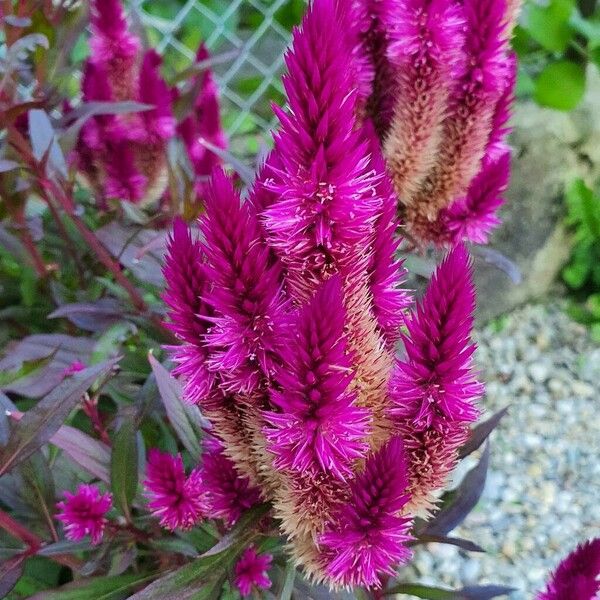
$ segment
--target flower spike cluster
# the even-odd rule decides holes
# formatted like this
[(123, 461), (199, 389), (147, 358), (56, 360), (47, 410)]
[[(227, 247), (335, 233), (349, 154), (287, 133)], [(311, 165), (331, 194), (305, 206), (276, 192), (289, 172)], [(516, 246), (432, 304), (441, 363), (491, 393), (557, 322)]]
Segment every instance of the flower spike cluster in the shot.
[(206, 515), (232, 524), (248, 506), (267, 500), (292, 557), (310, 579), (335, 587), (380, 585), (383, 577), (410, 558), (408, 542), (412, 516), (430, 509), (432, 495), (444, 485), (477, 412), (475, 403), (482, 390), (471, 369), (474, 297), (469, 257), (463, 245), (451, 252), (440, 267), (423, 302), (415, 308), (402, 284), (406, 273), (398, 258), (396, 197), (373, 125), (365, 116), (367, 76), (356, 82), (366, 55), (355, 48), (367, 31), (350, 32), (352, 19), (365, 12), (340, 0), (314, 0), (293, 38), (293, 47), (286, 57), (289, 73), (285, 80), (289, 110), (276, 109), (280, 123), (273, 148), (244, 202), (225, 172), (216, 169), (206, 189), (206, 210), (199, 220), (199, 242), (181, 221), (175, 223), (164, 270), (171, 328), (182, 344), (172, 350), (187, 401), (199, 404), (217, 441), (204, 452), (200, 474)]
[(272, 555), (268, 554), (258, 554), (254, 548), (251, 547), (246, 550), (237, 563), (235, 567), (235, 584), (244, 599), (251, 595), (253, 590), (268, 589), (272, 586), (267, 573), (272, 563)]
[[(364, 0), (359, 0), (370, 29), (365, 35), (363, 22), (355, 23), (351, 37), (372, 59), (365, 68), (373, 82), (367, 113), (375, 120), (406, 226), (421, 243), (448, 246), (461, 241), (486, 241), (489, 232), (500, 222), (496, 216), (506, 185), (496, 172), (506, 168), (508, 121), (515, 82), (515, 61), (510, 51), (509, 41), (520, 5), (519, 0)], [(491, 191), (484, 200), (479, 193), (482, 187)], [(362, 85), (365, 75), (356, 77), (356, 86)]]
[[(215, 85), (210, 70), (206, 70), (189, 83), (187, 92), (193, 95), (192, 110), (178, 126), (173, 113), (173, 101), (181, 94), (177, 88), (169, 89), (160, 72), (162, 60), (155, 50), (143, 50), (140, 40), (129, 31), (122, 0), (93, 0), (91, 4), (92, 20), (91, 53), (84, 69), (82, 92), (84, 102), (134, 102), (146, 105), (149, 109), (139, 112), (95, 115), (89, 118), (83, 126), (73, 157), (77, 165), (105, 205), (108, 199), (125, 200), (142, 205), (153, 205), (162, 197), (167, 185), (167, 145), (176, 133), (180, 135), (190, 157), (196, 181), (195, 192), (201, 196), (208, 176), (220, 159), (201, 145), (201, 137), (220, 148), (227, 146), (220, 124), (219, 106)], [(198, 61), (206, 60), (209, 54), (203, 45), (198, 52)]]

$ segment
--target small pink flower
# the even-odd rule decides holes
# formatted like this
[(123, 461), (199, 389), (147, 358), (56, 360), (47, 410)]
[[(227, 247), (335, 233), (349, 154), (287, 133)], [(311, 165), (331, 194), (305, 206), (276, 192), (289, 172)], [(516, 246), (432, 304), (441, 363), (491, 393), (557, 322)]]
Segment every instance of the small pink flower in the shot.
[(66, 537), (70, 540), (77, 541), (89, 534), (93, 544), (97, 544), (101, 541), (105, 527), (108, 522), (104, 515), (110, 510), (112, 499), (109, 493), (103, 494), (94, 486), (86, 484), (80, 484), (75, 493), (64, 492), (65, 500), (58, 503), (57, 507), (61, 512), (57, 514), (56, 518), (64, 523)]
[(87, 367), (81, 360), (76, 360), (70, 364), (63, 372), (63, 377), (68, 377), (73, 375), (76, 373), (81, 371)]
[(191, 529), (203, 515), (204, 511), (200, 472), (194, 469), (186, 478), (183, 462), (180, 455), (174, 456), (152, 448), (149, 453), (147, 467), (147, 477), (144, 482), (150, 502), (148, 506), (154, 516), (160, 519), (160, 525), (166, 529), (173, 530), (178, 528), (186, 530)]
[(268, 589), (271, 585), (271, 581), (268, 576), (267, 572), (271, 565), (272, 559), (272, 555), (268, 554), (258, 554), (253, 546), (245, 551), (235, 567), (235, 584), (239, 590), (243, 597), (247, 597), (252, 593), (253, 589)]

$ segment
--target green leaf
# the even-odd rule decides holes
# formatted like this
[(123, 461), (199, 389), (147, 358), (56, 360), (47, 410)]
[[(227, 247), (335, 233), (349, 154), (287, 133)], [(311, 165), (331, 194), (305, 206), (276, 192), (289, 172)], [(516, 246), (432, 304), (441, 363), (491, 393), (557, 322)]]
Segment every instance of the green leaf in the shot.
[(216, 545), (196, 560), (164, 576), (133, 596), (130, 600), (162, 600), (167, 598), (207, 600), (214, 597), (213, 594), (220, 591), (221, 587), (220, 578), (252, 540), (256, 535), (255, 525), (270, 509), (270, 504), (261, 504), (244, 513), (230, 532)]
[(7, 444), (0, 449), (0, 476), (28, 458), (55, 434), (69, 414), (96, 380), (110, 373), (118, 359), (114, 359), (83, 370), (62, 382), (49, 394), (39, 401), (36, 406), (24, 414), (21, 420), (14, 425)]
[(547, 50), (551, 52), (563, 53), (566, 49), (573, 34), (573, 29), (569, 23), (575, 4), (574, 0), (552, 0), (545, 6), (529, 3), (525, 21), (525, 28), (534, 40)]
[(573, 289), (580, 289), (585, 283), (588, 277), (590, 268), (590, 264), (587, 262), (574, 261), (563, 269), (562, 274), (563, 279), (567, 285)]
[(585, 93), (586, 75), (584, 66), (567, 60), (549, 64), (545, 67), (536, 80), (534, 98), (540, 105), (560, 110), (567, 111), (574, 109), (582, 99)]
[(38, 513), (46, 523), (52, 525), (52, 521), (55, 510), (55, 488), (51, 470), (45, 457), (42, 452), (38, 451), (32, 455), (30, 459), (24, 462), (18, 467), (23, 480), (24, 485), (21, 494), (34, 511)]
[(140, 586), (157, 578), (157, 573), (131, 574), (108, 577), (98, 577), (86, 579), (65, 585), (55, 590), (41, 592), (32, 596), (29, 600), (121, 600), (127, 598)]
[(131, 515), (130, 508), (137, 491), (138, 483), (138, 459), (137, 432), (133, 420), (125, 420), (119, 429), (114, 439), (111, 456), (111, 488), (115, 502), (125, 517), (130, 521)]

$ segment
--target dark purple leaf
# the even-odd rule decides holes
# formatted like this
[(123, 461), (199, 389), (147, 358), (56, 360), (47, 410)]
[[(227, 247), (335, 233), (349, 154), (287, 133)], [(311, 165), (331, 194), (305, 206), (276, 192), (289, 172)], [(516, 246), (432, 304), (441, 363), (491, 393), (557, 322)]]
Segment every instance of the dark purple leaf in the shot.
[[(162, 271), (163, 257), (166, 251), (167, 231), (156, 231), (144, 230), (137, 227), (126, 227), (114, 221), (97, 230), (96, 235), (107, 250), (137, 277), (141, 281), (160, 287), (164, 285)], [(150, 246), (150, 251), (143, 250)]]
[(23, 573), (25, 556), (20, 554), (0, 563), (0, 598), (5, 598), (14, 587)]
[(15, 15), (6, 15), (3, 19), (5, 23), (9, 24), (13, 27), (24, 28), (28, 27), (33, 23), (29, 17), (19, 17)]
[(37, 554), (43, 556), (51, 556), (74, 553), (76, 552), (87, 551), (93, 548), (92, 541), (88, 539), (81, 541), (73, 541), (64, 539), (44, 546), (39, 550), (38, 549)]
[(12, 404), (6, 395), (0, 392), (0, 446), (4, 446), (8, 441), (10, 430), (9, 417), (7, 413), (7, 401), (9, 405)]
[(0, 245), (11, 254), (14, 258), (27, 264), (31, 264), (31, 258), (22, 243), (14, 234), (10, 233), (4, 224), (0, 224)]
[(34, 156), (38, 162), (43, 162), (43, 158), (48, 154), (48, 165), (65, 178), (68, 176), (67, 164), (61, 148), (58, 143), (51, 121), (45, 111), (40, 109), (33, 109), (28, 112), (29, 130), (29, 135), (32, 147), (32, 151)]
[(460, 590), (452, 590), (419, 584), (405, 583), (400, 583), (386, 590), (385, 596), (393, 596), (397, 594), (405, 594), (420, 598), (427, 600), (490, 600), (497, 597), (508, 595), (514, 589), (504, 586), (495, 586), (497, 585), (467, 587)]
[(83, 370), (62, 382), (49, 394), (39, 401), (37, 405), (24, 414), (21, 420), (16, 423), (12, 430), (7, 444), (0, 451), (0, 476), (30, 456), (43, 445), (48, 442), (59, 429), (68, 415), (78, 403), (84, 394), (96, 380), (109, 374), (118, 361), (114, 359)]
[(513, 284), (517, 285), (522, 282), (522, 274), (518, 266), (510, 259), (498, 251), (486, 246), (473, 246), (472, 251), (473, 255), (482, 259), (487, 263), (497, 268), (506, 274)]
[(81, 329), (92, 332), (97, 332), (105, 330), (119, 320), (123, 318), (124, 314), (124, 309), (117, 300), (109, 298), (102, 298), (95, 302), (66, 304), (61, 306), (50, 314), (48, 318), (52, 319), (59, 318), (65, 318)]
[(490, 600), (497, 597), (510, 595), (509, 594), (515, 590), (515, 588), (498, 585), (486, 585), (482, 586), (471, 586), (463, 588), (460, 592), (466, 600)]
[(200, 455), (200, 446), (198, 442), (198, 436), (194, 429), (186, 412), (186, 408), (182, 399), (182, 391), (179, 382), (173, 378), (169, 372), (150, 354), (149, 359), (163, 403), (165, 407), (168, 418), (172, 425), (180, 441), (190, 453), (194, 459), (198, 459)]
[(80, 466), (92, 475), (108, 484), (110, 481), (110, 448), (105, 444), (93, 438), (81, 431), (68, 425), (64, 425), (51, 437), (50, 442), (59, 448), (74, 462)]
[(413, 545), (432, 543), (438, 543), (457, 546), (464, 550), (474, 552), (485, 552), (485, 550), (473, 542), (465, 539), (454, 537), (450, 537), (438, 535), (429, 535), (426, 534), (422, 535), (418, 535)]
[(459, 451), (459, 459), (462, 459), (479, 449), (509, 410), (509, 407), (507, 406), (496, 413), (490, 418), (474, 427), (472, 431), (469, 439)]
[(5, 350), (4, 356), (0, 361), (0, 372), (6, 372), (20, 369), (24, 363), (52, 357), (50, 361), (41, 368), (23, 378), (9, 384), (2, 386), (2, 390), (8, 391), (31, 398), (39, 398), (51, 392), (64, 378), (66, 370), (77, 360), (88, 364), (95, 345), (94, 340), (83, 337), (77, 337), (60, 334), (36, 334), (25, 338), (21, 341), (9, 344)]
[(434, 535), (445, 536), (462, 522), (479, 501), (485, 485), (489, 463), (490, 448), (488, 442), (485, 446), (478, 464), (468, 472), (457, 488), (451, 492), (451, 498), (448, 504), (443, 507), (426, 526), (424, 531), (418, 533), (422, 535)]
[(0, 157), (0, 173), (8, 172), (9, 171), (19, 168), (20, 164), (16, 162), (11, 160), (5, 159), (1, 159)]
[(198, 138), (199, 143), (219, 157), (224, 162), (232, 167), (248, 187), (252, 185), (254, 178), (254, 171), (247, 165), (229, 151), (222, 148), (203, 138)]

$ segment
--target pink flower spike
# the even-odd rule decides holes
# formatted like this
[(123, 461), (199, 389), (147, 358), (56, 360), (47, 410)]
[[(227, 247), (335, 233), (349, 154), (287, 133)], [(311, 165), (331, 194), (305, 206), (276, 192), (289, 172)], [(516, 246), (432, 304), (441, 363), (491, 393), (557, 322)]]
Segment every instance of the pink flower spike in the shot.
[(108, 521), (105, 516), (111, 507), (112, 499), (109, 493), (103, 494), (94, 486), (86, 484), (80, 484), (75, 493), (64, 492), (65, 500), (57, 503), (57, 507), (61, 512), (57, 514), (56, 518), (64, 523), (66, 536), (69, 540), (76, 541), (83, 539), (86, 535), (90, 535), (93, 544), (99, 544), (102, 538), (105, 527)]
[(186, 478), (183, 462), (180, 455), (174, 456), (152, 448), (149, 453), (144, 484), (149, 501), (148, 507), (154, 516), (160, 519), (160, 526), (170, 530), (181, 529), (186, 530), (190, 529), (203, 517), (204, 511), (201, 476), (199, 470), (195, 470)]
[(401, 439), (395, 436), (386, 445), (367, 460), (364, 470), (351, 484), (351, 498), (340, 510), (320, 539), (327, 572), (335, 584), (345, 586), (381, 587), (380, 576), (384, 574), (394, 575), (396, 566), (407, 562), (413, 554), (405, 544), (411, 537), (408, 533), (410, 526), (410, 518), (399, 516), (409, 499), (406, 489), (408, 483), (406, 457)]
[(218, 446), (210, 451), (205, 451), (201, 470), (202, 488), (207, 508), (207, 516), (224, 520), (226, 524), (231, 525), (236, 522), (243, 512), (260, 501), (260, 492), (256, 487), (252, 486), (248, 478), (239, 474), (236, 470), (233, 462), (223, 454), (222, 448)]
[(276, 377), (278, 387), (271, 391), (271, 403), (280, 410), (266, 413), (265, 420), (268, 424), (264, 429), (268, 450), (275, 455), (274, 466), (279, 469), (316, 474), (321, 471), (332, 473), (336, 478), (343, 479), (350, 475), (354, 460), (363, 457), (368, 446), (365, 441), (369, 428), (369, 411), (355, 405), (356, 395), (348, 389), (352, 379), (351, 364), (344, 336), (345, 313), (340, 278), (337, 274), (322, 284), (311, 302), (300, 310), (290, 327), (293, 337), (286, 343), (281, 355), (282, 366)]
[(173, 115), (171, 104), (171, 96), (168, 86), (162, 78), (159, 71), (162, 59), (155, 50), (150, 50), (145, 53), (140, 71), (139, 84), (139, 102), (153, 106), (151, 110), (141, 112), (140, 115), (145, 125), (146, 133), (150, 141), (167, 140), (173, 136), (175, 129), (175, 119)]
[(563, 560), (553, 574), (544, 592), (540, 592), (537, 596), (537, 600), (595, 600), (600, 592), (600, 537), (581, 544)]
[(491, 232), (500, 224), (500, 220), (496, 213), (504, 202), (504, 195), (509, 184), (511, 153), (506, 152), (495, 160), (485, 160), (479, 173), (472, 182), (465, 198), (457, 200), (449, 208), (441, 210), (438, 220), (443, 224), (442, 231), (449, 236), (453, 243), (468, 241), (481, 244), (487, 243)]
[(243, 597), (247, 597), (251, 595), (253, 590), (268, 589), (272, 586), (267, 573), (272, 563), (272, 555), (268, 554), (258, 554), (254, 548), (250, 546), (243, 554), (237, 563), (234, 570), (235, 576), (234, 582)]
[(85, 369), (86, 367), (85, 363), (79, 360), (76, 360), (70, 364), (63, 372), (63, 377), (69, 377)]
[(206, 367), (207, 351), (203, 340), (211, 323), (206, 318), (212, 316), (212, 309), (206, 304), (205, 297), (209, 286), (200, 242), (193, 239), (189, 228), (182, 219), (176, 218), (173, 224), (173, 231), (169, 240), (163, 272), (167, 285), (163, 298), (169, 309), (168, 314), (170, 321), (167, 325), (184, 344), (170, 348), (173, 360), (179, 365), (173, 371), (173, 375), (182, 375), (184, 379), (184, 399), (191, 403), (199, 403), (208, 396), (213, 386), (214, 376)]
[(399, 361), (390, 385), (394, 406), (392, 414), (402, 420), (409, 420), (418, 431), (449, 421), (471, 422), (476, 420), (479, 413), (474, 403), (483, 394), (483, 386), (475, 378), (472, 366), (472, 355), (476, 347), (470, 340), (475, 304), (475, 292), (472, 280), (472, 269), (469, 255), (465, 247), (459, 244), (450, 252), (432, 277), (425, 296), (407, 322), (408, 335), (404, 336), (407, 358)]
[(211, 319), (213, 325), (207, 333), (206, 342), (211, 351), (208, 363), (209, 369), (220, 374), (223, 381), (222, 388), (229, 392), (249, 393), (255, 390), (263, 378), (269, 378), (274, 374), (284, 320), (286, 304), (281, 293), (281, 270), (264, 240), (258, 217), (251, 203), (242, 202), (230, 179), (220, 168), (214, 173), (206, 192), (205, 201), (206, 211), (199, 224), (204, 238), (203, 249), (207, 264), (207, 275), (214, 285), (207, 296), (216, 313)]
[(140, 42), (136, 36), (132, 35), (129, 31), (126, 17), (121, 0), (93, 0), (92, 5), (92, 17), (91, 22), (93, 35), (90, 42), (91, 48), (91, 60), (95, 63), (108, 63), (113, 67), (110, 71), (118, 71), (121, 66), (121, 75), (128, 75), (127, 71), (122, 68), (126, 66), (130, 66), (141, 46)]

